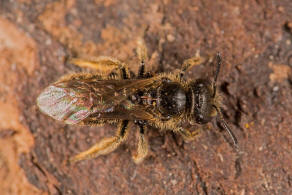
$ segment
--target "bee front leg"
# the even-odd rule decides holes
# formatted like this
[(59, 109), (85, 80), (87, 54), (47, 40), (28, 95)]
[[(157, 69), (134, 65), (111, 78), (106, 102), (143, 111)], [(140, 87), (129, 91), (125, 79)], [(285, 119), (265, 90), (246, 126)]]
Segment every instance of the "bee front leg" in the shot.
[(201, 130), (200, 128), (197, 129), (191, 132), (187, 129), (185, 129), (181, 127), (179, 127), (178, 130), (175, 131), (175, 133), (177, 133), (181, 135), (185, 141), (190, 142), (188, 141), (193, 141), (199, 134)]
[(69, 63), (74, 64), (80, 67), (85, 68), (90, 68), (100, 72), (110, 74), (108, 73), (115, 74), (117, 72), (121, 79), (126, 79), (130, 78), (130, 75), (128, 66), (124, 63), (114, 58), (106, 56), (102, 56), (98, 57), (93, 57), (86, 59), (77, 58), (73, 58), (68, 61)]
[(186, 71), (190, 69), (191, 67), (199, 65), (203, 62), (204, 62), (204, 59), (198, 55), (196, 56), (191, 58), (184, 61), (180, 70), (179, 78), (181, 78), (185, 75)]
[(142, 162), (147, 155), (148, 153), (148, 142), (146, 138), (145, 137), (145, 124), (139, 124), (138, 122), (139, 130), (139, 137), (138, 144), (137, 155), (133, 156), (133, 159), (136, 164), (138, 164)]
[(90, 159), (103, 155), (107, 154), (115, 150), (122, 142), (126, 140), (128, 133), (128, 125), (129, 121), (127, 120), (125, 120), (120, 123), (118, 131), (116, 136), (102, 139), (101, 141), (93, 146), (89, 149), (83, 152), (82, 152), (75, 156), (71, 158), (70, 158), (69, 162), (72, 163), (74, 163), (81, 160)]

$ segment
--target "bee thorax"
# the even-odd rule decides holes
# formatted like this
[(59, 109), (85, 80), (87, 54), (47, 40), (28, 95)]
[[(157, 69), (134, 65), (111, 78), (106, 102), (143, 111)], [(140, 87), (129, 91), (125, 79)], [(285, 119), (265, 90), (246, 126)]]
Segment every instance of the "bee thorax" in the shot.
[(157, 90), (158, 97), (157, 100), (157, 105), (160, 112), (163, 116), (176, 116), (180, 114), (185, 110), (186, 104), (186, 94), (184, 90), (180, 84), (178, 83), (173, 82), (169, 82), (167, 83), (163, 83)]

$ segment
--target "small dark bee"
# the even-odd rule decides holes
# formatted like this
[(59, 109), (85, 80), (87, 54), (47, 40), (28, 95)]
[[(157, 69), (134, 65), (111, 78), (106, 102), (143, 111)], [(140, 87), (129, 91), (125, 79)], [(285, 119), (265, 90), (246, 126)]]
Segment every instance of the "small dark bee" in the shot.
[(184, 61), (181, 69), (175, 73), (163, 73), (155, 75), (150, 72), (145, 72), (145, 63), (147, 52), (144, 42), (141, 40), (137, 51), (140, 62), (140, 68), (137, 76), (132, 73), (125, 64), (116, 59), (109, 57), (100, 57), (93, 59), (85, 59), (73, 58), (69, 62), (79, 66), (92, 68), (103, 73), (97, 73), (93, 74), (83, 73), (73, 74), (65, 76), (55, 83), (49, 86), (41, 93), (37, 99), (37, 104), (41, 111), (55, 119), (69, 124), (88, 125), (100, 125), (106, 123), (115, 124), (119, 124), (118, 130), (115, 136), (103, 139), (98, 143), (86, 151), (79, 154), (70, 159), (71, 162), (88, 159), (107, 154), (113, 151), (127, 138), (129, 122), (134, 122), (139, 128), (139, 137), (137, 154), (132, 158), (136, 163), (140, 163), (147, 155), (148, 151), (148, 144), (145, 134), (146, 126), (153, 126), (162, 130), (170, 130), (180, 135), (187, 141), (192, 140), (199, 134), (200, 128), (192, 131), (182, 128), (183, 124), (206, 124), (216, 117), (217, 121), (221, 123), (223, 128), (229, 133), (233, 141), (233, 145), (237, 147), (237, 140), (225, 121), (221, 112), (220, 105), (220, 97), (216, 92), (216, 81), (220, 70), (221, 62), (221, 58), (219, 54), (217, 56), (217, 67), (213, 81), (206, 79), (198, 79), (195, 81), (185, 79), (184, 74), (190, 67), (198, 65), (204, 61), (202, 57), (197, 56)]

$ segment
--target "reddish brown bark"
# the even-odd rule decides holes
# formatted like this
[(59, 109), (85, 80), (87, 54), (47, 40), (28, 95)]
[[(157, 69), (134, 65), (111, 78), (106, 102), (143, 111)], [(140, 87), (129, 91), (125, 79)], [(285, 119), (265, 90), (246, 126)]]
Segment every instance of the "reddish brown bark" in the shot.
[[(54, 1), (50, 0), (42, 1), (19, 0), (19, 1), (0, 1), (0, 57), (1, 61), (0, 94), (0, 145), (0, 178), (3, 182), (0, 186), (7, 195), (12, 188), (16, 192), (24, 192), (63, 194), (175, 194), (292, 194), (292, 159), (291, 150), (292, 80), (291, 76), (292, 56), (291, 30), (292, 4), (290, 0), (269, 1), (215, 1), (211, 0), (181, 1), (124, 1), (118, 0), (94, 1), (66, 0)], [(197, 141), (185, 144), (180, 137), (169, 132), (163, 133), (151, 128), (147, 134), (150, 145), (150, 156), (140, 165), (135, 165), (131, 158), (136, 149), (135, 128), (133, 128), (129, 140), (113, 153), (93, 160), (84, 161), (70, 166), (64, 163), (69, 157), (86, 149), (103, 137), (113, 135), (116, 128), (108, 125), (100, 127), (83, 127), (69, 126), (53, 120), (40, 113), (35, 104), (36, 96), (48, 85), (67, 73), (82, 70), (64, 62), (68, 56), (81, 55), (95, 56), (102, 55), (113, 56), (128, 63), (132, 71), (137, 71), (139, 64), (134, 52), (137, 38), (143, 35), (149, 50), (150, 59), (146, 68), (162, 71), (172, 71), (180, 66), (183, 61), (198, 52), (203, 56), (212, 56), (219, 51), (223, 55), (224, 63), (219, 78), (219, 89), (223, 98), (224, 115), (239, 140), (240, 152), (236, 152), (228, 142), (228, 136), (214, 125), (210, 124)], [(193, 68), (188, 77), (197, 78), (201, 76), (212, 76), (214, 67), (210, 65)], [(10, 181), (16, 181), (17, 187)]]

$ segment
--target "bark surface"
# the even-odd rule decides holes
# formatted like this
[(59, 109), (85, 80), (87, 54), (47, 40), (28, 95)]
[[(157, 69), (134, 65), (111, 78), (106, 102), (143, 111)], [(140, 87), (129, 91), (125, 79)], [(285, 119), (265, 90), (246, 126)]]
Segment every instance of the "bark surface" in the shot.
[[(2, 1), (0, 3), (0, 165), (0, 194), (192, 194), (292, 194), (292, 106), (291, 102), (292, 98), (292, 4), (291, 0), (269, 0), (265, 1), (241, 0), (228, 1), (200, 0), (129, 1), (115, 0), (46, 0), (38, 1), (28, 0)], [(71, 165), (64, 163), (69, 157), (87, 149), (103, 137), (114, 135), (116, 127), (108, 125), (97, 127), (82, 127), (65, 125), (46, 116), (37, 109), (36, 98), (44, 88), (65, 74), (74, 72), (87, 71), (66, 63), (66, 59), (71, 56), (112, 56), (128, 63), (133, 72), (138, 72), (139, 63), (135, 53), (138, 39), (143, 36), (148, 48), (149, 60), (146, 65), (147, 69), (168, 72), (179, 68), (184, 60), (193, 56), (198, 52), (204, 57), (213, 56), (220, 51), (224, 60), (218, 80), (218, 91), (222, 94), (224, 115), (238, 139), (240, 151), (234, 150), (226, 133), (218, 128), (215, 122), (209, 124), (198, 139), (189, 143), (184, 143), (182, 138), (170, 132), (161, 132), (153, 128), (147, 132), (150, 154), (142, 164), (136, 165), (130, 157), (136, 152), (137, 143), (136, 128), (132, 128), (129, 138), (124, 144), (111, 154)], [(188, 78), (212, 77), (214, 66), (207, 64), (193, 68), (188, 74)]]

